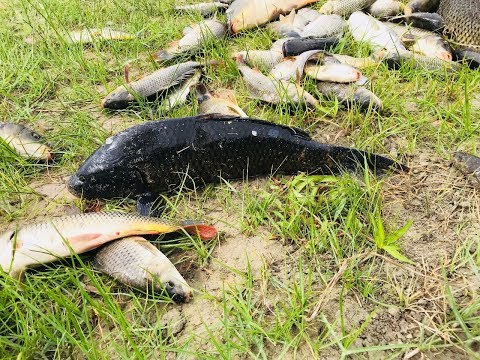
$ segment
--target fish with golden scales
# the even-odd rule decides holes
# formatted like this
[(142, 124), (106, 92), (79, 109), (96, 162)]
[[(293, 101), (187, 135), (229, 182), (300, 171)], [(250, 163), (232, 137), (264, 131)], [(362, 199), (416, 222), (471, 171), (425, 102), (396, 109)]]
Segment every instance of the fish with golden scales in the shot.
[(116, 212), (100, 212), (57, 217), (40, 222), (14, 228), (3, 233), (0, 237), (0, 266), (2, 270), (17, 278), (28, 268), (47, 263), (76, 254), (81, 254), (97, 248), (111, 241), (133, 235), (162, 234), (180, 231), (184, 231), (198, 236), (204, 240), (210, 240), (216, 236), (215, 228), (203, 224), (177, 223), (157, 218)]
[(282, 14), (290, 13), (292, 10), (301, 8), (309, 4), (317, 2), (319, 0), (235, 0), (226, 11), (227, 15), (228, 27), (231, 33), (235, 34), (241, 31), (257, 27), (277, 18)]

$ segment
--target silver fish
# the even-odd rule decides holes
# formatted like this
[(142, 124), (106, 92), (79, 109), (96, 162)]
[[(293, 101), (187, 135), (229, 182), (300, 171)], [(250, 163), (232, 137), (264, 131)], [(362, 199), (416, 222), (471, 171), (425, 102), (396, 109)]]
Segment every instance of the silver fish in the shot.
[(107, 26), (106, 28), (100, 29), (93, 28), (89, 29), (85, 29), (78, 31), (73, 31), (69, 33), (64, 37), (66, 42), (71, 44), (80, 43), (87, 44), (91, 43), (96, 40), (129, 40), (135, 38), (135, 36), (129, 33), (121, 31), (114, 30)]
[(452, 61), (452, 54), (450, 48), (448, 44), (441, 36), (437, 35), (432, 35), (421, 37), (417, 37), (408, 33), (403, 35), (401, 39), (403, 43), (413, 51), (413, 52), (422, 54), (429, 57), (435, 57), (445, 61)]
[(214, 19), (209, 19), (185, 28), (184, 31), (184, 36), (179, 40), (170, 43), (167, 49), (161, 50), (154, 54), (155, 59), (159, 61), (164, 61), (169, 60), (180, 54), (194, 51), (199, 49), (204, 44), (213, 39), (222, 38), (226, 33), (226, 25), (221, 21)]
[(284, 57), (280, 47), (280, 50), (254, 50), (242, 51), (232, 54), (232, 57), (236, 58), (239, 57), (243, 59), (247, 63), (251, 66), (258, 67), (262, 67), (268, 70), (272, 69), (276, 65), (282, 61)]
[(320, 81), (325, 81), (341, 83), (349, 83), (358, 81), (362, 76), (361, 72), (357, 69), (349, 65), (345, 64), (328, 64), (322, 65), (310, 64), (305, 65), (305, 74), (311, 77)]
[(356, 11), (348, 18), (348, 25), (352, 35), (356, 41), (369, 43), (368, 44), (376, 50), (384, 49), (391, 51), (406, 50), (399, 37), (395, 32), (381, 22), (371, 16), (359, 11)]
[(293, 57), (286, 58), (278, 64), (271, 70), (269, 75), (275, 79), (284, 81), (297, 80), (301, 79), (303, 77), (304, 69), (306, 62), (314, 55), (321, 52), (318, 50), (311, 50), (305, 52), (300, 55)]
[(200, 79), (202, 73), (201, 70), (197, 69), (194, 74), (194, 75), (188, 78), (171, 93), (167, 97), (164, 103), (165, 110), (168, 111), (177, 106), (183, 105), (186, 101), (189, 94), (192, 88), (196, 86)]
[(303, 37), (318, 37), (323, 38), (330, 37), (336, 35), (341, 36), (346, 25), (345, 20), (341, 16), (334, 14), (329, 15), (320, 15), (312, 22), (307, 25), (300, 34)]
[(366, 10), (373, 16), (377, 18), (384, 18), (398, 15), (402, 12), (403, 6), (401, 2), (394, 0), (377, 0)]
[[(303, 17), (296, 15), (295, 10), (292, 10), (288, 15), (284, 16), (285, 15), (280, 15), (278, 21), (274, 21), (267, 25), (267, 28), (276, 34), (281, 37), (286, 37), (293, 36), (298, 37), (306, 23)], [(298, 17), (301, 20), (297, 20)]]
[(382, 102), (377, 96), (367, 89), (363, 87), (350, 84), (344, 84), (328, 82), (318, 82), (317, 85), (319, 92), (328, 97), (333, 97), (338, 99), (342, 103), (349, 105), (359, 106), (363, 110), (367, 110), (371, 108), (378, 111), (383, 108)]
[(101, 247), (96, 253), (93, 260), (94, 267), (101, 272), (114, 278), (118, 281), (126, 285), (143, 290), (152, 289), (158, 291), (166, 291), (176, 302), (188, 302), (192, 296), (192, 290), (187, 284), (185, 280), (175, 267), (163, 253), (155, 246), (144, 238), (138, 236), (134, 236), (113, 241)]
[(194, 75), (197, 71), (203, 67), (201, 63), (191, 61), (174, 65), (158, 70), (140, 79), (118, 87), (105, 97), (102, 103), (103, 108), (116, 109), (122, 109), (128, 107), (128, 105), (134, 102), (136, 97), (148, 99), (155, 98), (161, 93), (173, 87), (183, 83), (187, 79)]
[(226, 115), (238, 116), (248, 118), (248, 115), (235, 103), (226, 99), (213, 96), (203, 84), (199, 84), (196, 89), (197, 90), (198, 112), (199, 115), (206, 114), (214, 114), (216, 113)]
[[(147, 217), (131, 214), (108, 212), (102, 212), (59, 217), (7, 231), (0, 235), (0, 268), (15, 277), (20, 276), (26, 268), (47, 263), (76, 254), (80, 254), (97, 248), (110, 241), (133, 235), (160, 234), (184, 230), (188, 232), (198, 233), (202, 236), (197, 225), (182, 225), (156, 218)], [(212, 228), (202, 234), (210, 233), (214, 236)]]
[(308, 21), (308, 23), (315, 21), (321, 14), (318, 11), (311, 8), (305, 7), (306, 8), (302, 8), (297, 11), (297, 15), (299, 15), (301, 16)]
[(378, 61), (374, 60), (372, 57), (358, 58), (347, 55), (341, 54), (332, 54), (333, 57), (342, 63), (345, 64), (361, 69), (367, 68), (372, 66), (378, 64)]
[(320, 8), (319, 12), (322, 14), (336, 14), (344, 16), (348, 16), (357, 11), (362, 10), (368, 7), (373, 4), (376, 0), (329, 0)]
[(22, 125), (10, 123), (0, 122), (0, 138), (19, 155), (26, 158), (47, 161), (53, 159), (53, 154), (52, 150), (43, 140), (40, 135), (34, 132)]
[(461, 68), (461, 64), (451, 61), (445, 61), (435, 57), (430, 57), (412, 52), (408, 50), (403, 50), (394, 52), (384, 51), (379, 51), (373, 54), (375, 59), (385, 62), (388, 64), (396, 65), (404, 63), (410, 63), (414, 69), (425, 70), (445, 70), (451, 72), (457, 71)]
[(303, 89), (300, 85), (288, 82), (280, 81), (271, 78), (264, 75), (260, 72), (245, 65), (241, 59), (237, 59), (237, 66), (245, 81), (252, 97), (269, 103), (276, 104), (292, 102), (295, 103), (306, 103), (314, 106), (318, 104), (318, 101), (310, 94)]
[(176, 10), (188, 12), (198, 12), (203, 16), (207, 16), (212, 14), (219, 10), (223, 9), (227, 9), (229, 5), (221, 2), (217, 2), (205, 2), (188, 5), (177, 5), (173, 8)]

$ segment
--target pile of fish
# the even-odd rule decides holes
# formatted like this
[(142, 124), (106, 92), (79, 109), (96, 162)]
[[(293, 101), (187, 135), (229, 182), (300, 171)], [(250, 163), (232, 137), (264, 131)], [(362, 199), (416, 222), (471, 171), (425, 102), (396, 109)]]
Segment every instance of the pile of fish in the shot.
[[(231, 55), (252, 98), (267, 104), (301, 104), (315, 108), (324, 97), (337, 99), (340, 103), (367, 111), (382, 111), (382, 101), (370, 89), (371, 82), (362, 73), (363, 69), (385, 62), (389, 67), (396, 68), (406, 61), (419, 68), (457, 70), (464, 60), (472, 69), (480, 66), (480, 29), (478, 0), (413, 0), (406, 5), (394, 0), (328, 0), (317, 10), (306, 7), (317, 0), (225, 0), (176, 6), (176, 11), (201, 13), (204, 17), (226, 10), (227, 23), (220, 21), (215, 16), (184, 28), (182, 37), (152, 55), (158, 63), (175, 62), (131, 82), (126, 68), (124, 82), (103, 99), (102, 107), (112, 110), (124, 109), (139, 102), (160, 101), (165, 111), (187, 102), (191, 91), (196, 91), (198, 116), (146, 122), (127, 129), (111, 137), (84, 162), (68, 181), (68, 188), (74, 194), (85, 199), (134, 198), (137, 202), (138, 215), (115, 213), (94, 213), (58, 218), (9, 230), (0, 235), (0, 268), (17, 279), (27, 268), (94, 250), (94, 267), (125, 284), (144, 289), (165, 290), (177, 301), (189, 301), (192, 290), (168, 259), (152, 244), (140, 236), (182, 231), (210, 240), (216, 236), (216, 229), (200, 222), (171, 223), (149, 215), (159, 194), (175, 192), (182, 188), (195, 188), (226, 180), (239, 180), (254, 177), (303, 172), (310, 174), (339, 174), (345, 171), (355, 172), (366, 167), (378, 174), (387, 170), (406, 171), (407, 167), (388, 158), (356, 149), (318, 143), (302, 130), (251, 118), (239, 106), (234, 97), (223, 97), (211, 92), (201, 80), (205, 67), (214, 67), (218, 64), (212, 60), (176, 62), (202, 52), (209, 43), (268, 23), (267, 27), (278, 39), (267, 49), (237, 51)], [(35, 133), (20, 125), (0, 123), (0, 143), (24, 157), (47, 162), (54, 160), (53, 150)], [(106, 28), (71, 32), (65, 36), (65, 42), (87, 44), (95, 41), (130, 40), (135, 35)], [(348, 32), (356, 42), (369, 44), (372, 51), (370, 57), (360, 58), (334, 53), (335, 47)], [(480, 159), (464, 153), (455, 153), (454, 159), (466, 173), (480, 178)], [(302, 83), (306, 77), (316, 84), (314, 94), (305, 90)]]

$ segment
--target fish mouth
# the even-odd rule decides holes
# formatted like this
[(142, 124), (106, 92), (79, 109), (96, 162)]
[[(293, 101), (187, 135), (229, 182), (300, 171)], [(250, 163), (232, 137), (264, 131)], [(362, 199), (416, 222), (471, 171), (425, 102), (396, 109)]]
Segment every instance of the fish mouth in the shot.
[(192, 293), (189, 291), (180, 290), (176, 289), (171, 289), (167, 284), (166, 289), (166, 291), (169, 296), (174, 302), (179, 303), (186, 303), (190, 301), (192, 297)]
[(73, 174), (69, 179), (67, 183), (67, 189), (74, 195), (78, 197), (82, 197), (82, 193), (81, 189), (82, 189), (85, 182), (85, 181), (80, 178), (77, 174)]

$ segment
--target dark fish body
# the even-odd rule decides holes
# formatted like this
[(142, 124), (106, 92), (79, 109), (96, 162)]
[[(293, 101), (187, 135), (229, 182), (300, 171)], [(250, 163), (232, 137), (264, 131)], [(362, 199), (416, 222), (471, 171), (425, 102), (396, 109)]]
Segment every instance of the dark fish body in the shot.
[(438, 33), (442, 33), (444, 26), (444, 20), (439, 14), (435, 13), (422, 12), (418, 12), (407, 15), (395, 17), (390, 19), (390, 21), (405, 23), (414, 27)]
[(466, 50), (462, 49), (458, 49), (453, 51), (453, 60), (460, 62), (464, 62), (472, 69), (478, 69), (480, 66), (480, 53), (466, 49)]
[(480, 158), (476, 156), (467, 153), (461, 152), (456, 152), (453, 154), (453, 158), (455, 166), (458, 167), (461, 171), (467, 175), (471, 175), (480, 183)]
[[(395, 162), (384, 157), (349, 148), (318, 143), (301, 130), (254, 119), (214, 115), (206, 115), (142, 123), (121, 132), (111, 138), (85, 161), (69, 181), (69, 189), (75, 194), (88, 199), (126, 197), (149, 193), (157, 193), (176, 191), (183, 183), (188, 187), (220, 182), (221, 178), (231, 180), (275, 174), (293, 174), (300, 172), (323, 174), (337, 174), (344, 170), (355, 170), (362, 167), (366, 160), (370, 168), (379, 172), (392, 166)], [(401, 170), (406, 168), (400, 165)]]
[(427, 12), (431, 13), (437, 11), (437, 10), (439, 6), (440, 0), (412, 0), (405, 6), (404, 10), (405, 14), (409, 15), (410, 14), (417, 12)]
[(336, 37), (331, 37), (327, 38), (297, 38), (291, 39), (285, 42), (282, 47), (283, 55), (286, 56), (296, 56), (301, 54), (307, 51), (314, 50), (327, 50), (334, 46), (338, 44), (339, 39)]

